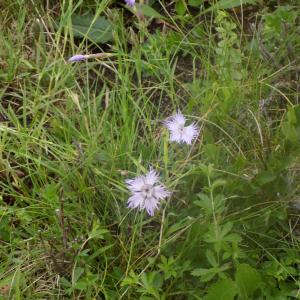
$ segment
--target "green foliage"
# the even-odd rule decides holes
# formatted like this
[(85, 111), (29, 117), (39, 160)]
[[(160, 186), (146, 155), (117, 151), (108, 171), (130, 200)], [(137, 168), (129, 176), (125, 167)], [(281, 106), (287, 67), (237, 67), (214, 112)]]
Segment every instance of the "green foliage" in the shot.
[(294, 26), (296, 21), (297, 15), (297, 11), (294, 10), (292, 6), (279, 6), (276, 10), (270, 13), (265, 14), (263, 20), (264, 18), (264, 33), (266, 36), (267, 40), (276, 38), (277, 39), (282, 39), (282, 34), (284, 31), (284, 26)]
[[(300, 117), (298, 73), (299, 39), (299, 8), (296, 1), (274, 7), (275, 2), (223, 0), (217, 1), (190, 0), (162, 1), (142, 1), (131, 8), (122, 1), (43, 1), (5, 0), (0, 13), (0, 299), (160, 299), (213, 299), (299, 299), (299, 161)], [(164, 183), (172, 193), (152, 218), (141, 211), (127, 209), (128, 192), (124, 181), (141, 174), (151, 166), (158, 170)], [(199, 137), (190, 145), (171, 143), (162, 121), (179, 109), (187, 116), (187, 123), (195, 122), (201, 129)], [(67, 63), (70, 53), (96, 54), (105, 52), (110, 55), (72, 64)]]
[(293, 59), (294, 54), (292, 53), (297, 53), (299, 50), (299, 46), (296, 40), (298, 35), (297, 30), (297, 12), (292, 5), (288, 5), (284, 6), (280, 6), (275, 10), (267, 13), (263, 15), (263, 20), (262, 33), (263, 41), (261, 41), (264, 47), (265, 51), (264, 51), (267, 56), (274, 61), (285, 61)]
[(219, 41), (215, 50), (217, 55), (217, 62), (221, 75), (221, 79), (226, 81), (229, 79), (241, 80), (247, 74), (243, 74), (244, 69), (241, 67), (242, 61), (243, 56), (239, 46), (239, 42), (238, 37), (236, 33), (236, 24), (230, 20), (228, 14), (223, 11), (218, 11), (216, 18), (216, 30), (218, 34)]

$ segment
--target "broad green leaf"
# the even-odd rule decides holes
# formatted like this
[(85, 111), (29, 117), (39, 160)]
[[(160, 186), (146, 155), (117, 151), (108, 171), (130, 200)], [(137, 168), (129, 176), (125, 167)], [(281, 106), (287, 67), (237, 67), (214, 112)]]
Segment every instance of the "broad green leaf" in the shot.
[(142, 288), (138, 289), (141, 291), (145, 291), (155, 297), (155, 299), (159, 299), (159, 291), (162, 286), (163, 282), (163, 279), (162, 275), (157, 272), (151, 272), (149, 273), (143, 273), (141, 276), (141, 280)]
[(286, 138), (292, 142), (297, 142), (298, 138), (298, 133), (296, 127), (293, 126), (287, 123), (284, 123), (281, 128), (282, 131)]
[(189, 0), (188, 3), (189, 6), (197, 7), (201, 5), (201, 3), (202, 5), (204, 0)]
[(143, 295), (138, 299), (143, 300), (153, 300), (153, 297), (150, 297), (148, 296)]
[(184, 15), (185, 11), (186, 13), (187, 7), (185, 0), (177, 0), (175, 4), (175, 9), (177, 13), (178, 14), (180, 15)]
[(292, 107), (289, 107), (286, 117), (287, 121), (281, 126), (282, 131), (286, 138), (292, 142), (298, 142), (300, 139), (300, 105)]
[(84, 268), (78, 267), (74, 270), (73, 274), (72, 283), (75, 284), (84, 272)]
[(235, 274), (235, 280), (239, 288), (241, 296), (243, 297), (248, 296), (246, 297), (251, 297), (254, 292), (259, 286), (262, 280), (259, 272), (248, 264), (242, 264), (238, 265), (237, 270)]
[(222, 226), (221, 233), (221, 237), (223, 237), (227, 235), (231, 230), (233, 226), (233, 223), (232, 222), (228, 222), (226, 223)]
[(211, 203), (211, 201), (208, 195), (203, 193), (198, 193), (198, 197), (202, 200), (200, 201), (207, 202)]
[(158, 290), (162, 287), (163, 283), (163, 276), (159, 273), (155, 273), (155, 277), (154, 275), (152, 283), (154, 287), (154, 288)]
[(288, 110), (287, 115), (287, 119), (290, 124), (296, 126), (297, 128), (300, 124), (300, 105), (296, 105), (298, 106), (290, 107)]
[(254, 0), (220, 0), (222, 1), (218, 1), (215, 5), (218, 9), (229, 9), (237, 7), (240, 7), (241, 5), (250, 4), (255, 4), (256, 1)]
[(269, 171), (262, 171), (261, 173), (257, 175), (256, 180), (259, 185), (262, 186), (268, 183), (272, 182), (276, 179), (276, 175), (273, 172)]
[(104, 17), (99, 17), (95, 19), (93, 15), (85, 15), (83, 16), (74, 14), (72, 17), (72, 28), (74, 37), (85, 38), (90, 40), (96, 43), (104, 43), (113, 40), (112, 32), (112, 28), (110, 22)]
[(287, 119), (289, 123), (293, 125), (297, 124), (297, 119), (295, 111), (293, 107), (290, 107), (288, 110), (287, 115)]
[(218, 2), (202, 12), (202, 14), (218, 9), (222, 10), (235, 8), (236, 7), (240, 7), (242, 3), (242, 5), (251, 4), (255, 4), (256, 0), (220, 0), (222, 1), (218, 1)]
[(151, 17), (161, 19), (166, 19), (165, 17), (156, 11), (156, 10), (149, 6), (145, 4), (137, 4), (138, 11), (139, 9), (143, 14), (144, 15), (148, 17)]
[(201, 199), (199, 200), (194, 201), (194, 205), (195, 204), (200, 207), (204, 209), (208, 215), (212, 213), (212, 203), (210, 199), (207, 195), (203, 193), (199, 193), (198, 196)]
[(204, 300), (232, 300), (234, 299), (238, 292), (236, 285), (233, 280), (232, 280), (228, 278), (217, 282), (208, 289), (208, 293), (207, 294), (204, 298)]

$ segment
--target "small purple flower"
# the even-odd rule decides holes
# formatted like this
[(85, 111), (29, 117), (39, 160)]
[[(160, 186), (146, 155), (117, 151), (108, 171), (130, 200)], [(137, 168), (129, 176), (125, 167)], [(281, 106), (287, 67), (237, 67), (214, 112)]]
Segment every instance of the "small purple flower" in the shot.
[(135, 0), (125, 0), (126, 4), (131, 7), (133, 7), (135, 4)]
[(155, 211), (159, 208), (160, 201), (171, 195), (171, 193), (167, 190), (165, 186), (159, 182), (159, 174), (155, 170), (151, 169), (146, 175), (139, 176), (133, 179), (126, 180), (126, 184), (131, 193), (131, 195), (127, 203), (129, 208), (138, 208), (140, 211), (145, 209), (150, 216), (153, 216)]
[(77, 54), (79, 55), (75, 55), (68, 59), (68, 62), (74, 62), (86, 60), (88, 57), (87, 55)]

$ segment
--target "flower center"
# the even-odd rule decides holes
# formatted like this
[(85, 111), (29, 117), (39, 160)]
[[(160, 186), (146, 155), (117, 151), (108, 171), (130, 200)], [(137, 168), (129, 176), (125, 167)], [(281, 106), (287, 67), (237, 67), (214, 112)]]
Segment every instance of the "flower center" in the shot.
[(184, 125), (179, 125), (178, 130), (181, 134), (183, 133)]
[(152, 196), (152, 187), (151, 185), (147, 185), (146, 183), (146, 185), (142, 187), (141, 192), (141, 193), (144, 198), (148, 198)]

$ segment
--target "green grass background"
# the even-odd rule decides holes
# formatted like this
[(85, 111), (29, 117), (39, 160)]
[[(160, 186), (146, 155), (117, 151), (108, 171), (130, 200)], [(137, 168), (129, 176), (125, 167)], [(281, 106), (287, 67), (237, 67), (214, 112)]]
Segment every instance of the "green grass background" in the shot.
[[(299, 210), (295, 207), (299, 200), (299, 158), (300, 118), (299, 95), (299, 2), (256, 1), (255, 5), (240, 4), (231, 9), (221, 9), (216, 0), (193, 7), (193, 1), (154, 1), (147, 3), (166, 18), (152, 18), (141, 8), (144, 18), (124, 6), (122, 1), (65, 1), (1, 0), (0, 5), (0, 286), (0, 299), (235, 299), (297, 299), (299, 295)], [(142, 212), (127, 210), (126, 203), (129, 196), (124, 181), (147, 171), (151, 166), (158, 170), (164, 183), (173, 194), (152, 219)], [(112, 39), (104, 44), (82, 37), (74, 37), (71, 18), (74, 13), (81, 15), (104, 16), (112, 23)], [(201, 134), (192, 146), (169, 143), (162, 121), (178, 109), (201, 128)], [(75, 63), (67, 63), (68, 57), (80, 53), (100, 53), (110, 53), (110, 57)], [(215, 208), (212, 215), (204, 204), (202, 193), (207, 193)], [(211, 229), (216, 233), (213, 240), (206, 236)], [(189, 9), (181, 14), (182, 2)], [(231, 236), (221, 233), (227, 228)]]

